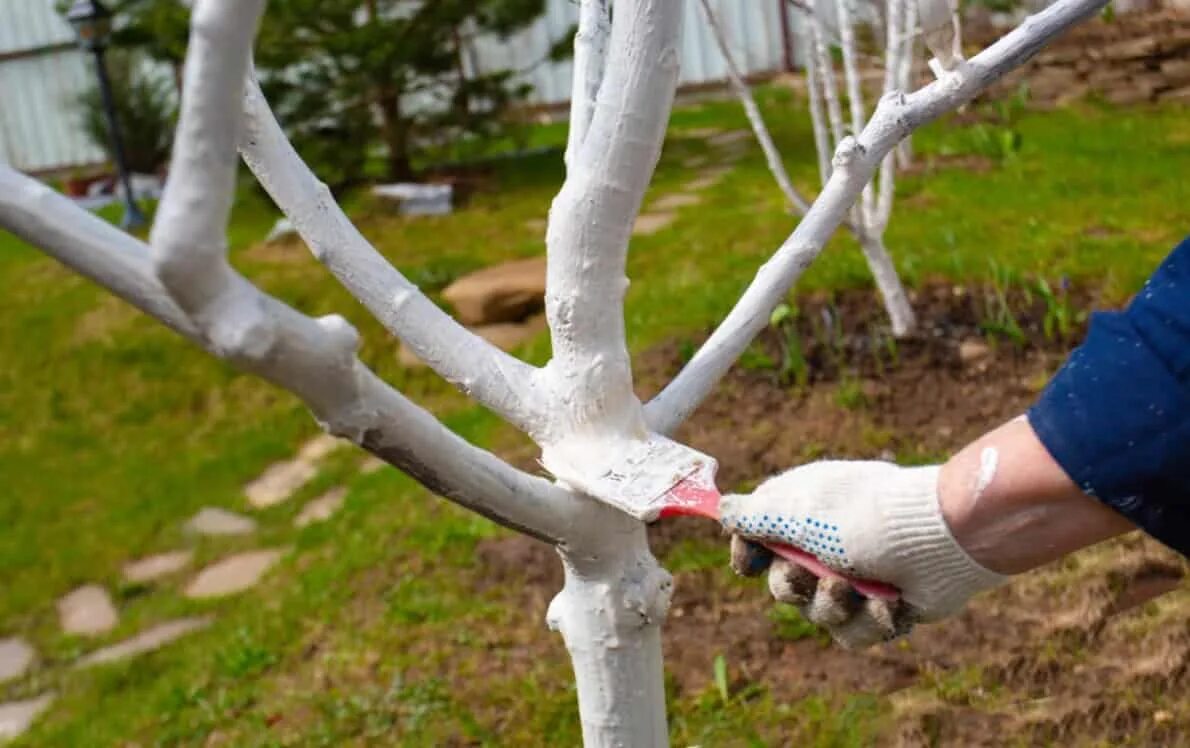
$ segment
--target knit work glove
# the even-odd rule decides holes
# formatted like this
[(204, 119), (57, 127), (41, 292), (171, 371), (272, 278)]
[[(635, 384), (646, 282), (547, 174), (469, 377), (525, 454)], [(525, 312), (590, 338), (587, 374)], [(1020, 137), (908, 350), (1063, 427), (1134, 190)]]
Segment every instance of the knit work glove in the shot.
[[(751, 577), (769, 568), (769, 587), (776, 600), (796, 605), (809, 620), (827, 628), (838, 642), (853, 649), (907, 633), (917, 621), (934, 621), (958, 612), (972, 594), (999, 584), (1006, 578), (977, 564), (955, 541), (942, 515), (937, 494), (939, 466), (908, 468), (875, 461), (825, 461), (798, 467), (765, 481), (751, 495), (727, 495), (721, 503), (722, 524), (732, 533), (732, 567), (739, 573)], [(847, 575), (891, 583), (901, 591), (901, 600), (889, 601), (863, 598), (844, 580), (816, 576), (800, 566), (773, 556), (770, 551), (744, 538), (790, 544), (816, 556), (825, 566)]]

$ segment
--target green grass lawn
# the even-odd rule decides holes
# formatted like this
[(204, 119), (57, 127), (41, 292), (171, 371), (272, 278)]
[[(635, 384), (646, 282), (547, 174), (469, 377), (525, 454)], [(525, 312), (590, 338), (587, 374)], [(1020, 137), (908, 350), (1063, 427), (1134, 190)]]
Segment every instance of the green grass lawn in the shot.
[[(517, 646), (500, 633), (516, 628), (517, 616), (499, 590), (476, 585), (475, 543), (504, 531), (432, 497), (394, 470), (361, 476), (355, 453), (337, 453), (299, 500), (339, 483), (350, 489), (345, 509), (327, 524), (291, 530), (299, 499), (257, 514), (262, 528), (255, 538), (196, 542), (183, 536), (181, 523), (204, 505), (247, 511), (241, 487), (272, 461), (288, 457), (317, 427), (295, 398), (216, 361), (5, 234), (0, 234), (0, 614), (0, 637), (20, 633), (36, 645), (42, 661), (31, 677), (0, 687), (0, 701), (56, 690), (59, 699), (22, 745), (173, 745), (373, 744), (383, 738), (411, 746), (463, 742), (568, 745), (578, 740), (575, 712), (562, 644), (542, 626), (535, 636), (554, 638), (553, 656), (503, 670)], [(1068, 277), (1098, 290), (1104, 304), (1124, 300), (1190, 227), (1190, 143), (1184, 107), (1114, 109), (1088, 105), (1018, 115), (1019, 152), (996, 155), (977, 169), (947, 166), (948, 159), (981, 151), (967, 128), (943, 121), (915, 139), (918, 161), (938, 165), (901, 178), (887, 243), (908, 282)], [(757, 268), (795, 225), (753, 145), (742, 161), (669, 229), (632, 241), (627, 321), (636, 351), (673, 336), (692, 334), (721, 319)], [(495, 164), (471, 199), (449, 218), (402, 219), (361, 194), (345, 198), (365, 234), (407, 275), (432, 291), (473, 267), (542, 252), (542, 237), (529, 220), (543, 218), (562, 177), (560, 152)], [(362, 330), (364, 361), (472, 440), (492, 446), (511, 442), (506, 428), (427, 373), (399, 369), (395, 344), (300, 246), (257, 246), (276, 215), (259, 194), (244, 185), (230, 237), (236, 264), (268, 291), (312, 314), (340, 311)], [(671, 704), (675, 743), (746, 744), (754, 724), (768, 724), (811, 745), (861, 745), (882, 711), (874, 701), (776, 703), (760, 691), (725, 706), (708, 675), (708, 695)], [(211, 629), (135, 662), (72, 674), (68, 663), (95, 645), (57, 633), (55, 598), (88, 581), (115, 589), (123, 618), (111, 641), (171, 616), (212, 610), (219, 618)], [(171, 583), (157, 589), (120, 587), (119, 566), (133, 558), (192, 544), (203, 561), (242, 547), (284, 547), (286, 560), (256, 591), (214, 603), (185, 602)], [(738, 105), (718, 101), (678, 111), (650, 198), (669, 194), (696, 175), (681, 162), (714, 153), (703, 141), (682, 136), (690, 127), (745, 127)], [(816, 179), (809, 121), (787, 90), (768, 86), (761, 92), (769, 123), (798, 183), (809, 191)], [(840, 235), (808, 273), (798, 290), (867, 286), (870, 282), (858, 249)], [(549, 357), (544, 335), (522, 353), (538, 363)], [(535, 142), (560, 144), (565, 132), (556, 126), (535, 134)], [(704, 566), (722, 560), (713, 553), (698, 556)], [(437, 642), (451, 642), (449, 660)]]

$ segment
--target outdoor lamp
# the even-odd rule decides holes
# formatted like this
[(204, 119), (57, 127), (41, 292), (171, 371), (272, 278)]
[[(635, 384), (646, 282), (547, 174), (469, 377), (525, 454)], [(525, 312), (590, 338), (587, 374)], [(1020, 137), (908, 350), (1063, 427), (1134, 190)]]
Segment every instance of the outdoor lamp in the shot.
[(98, 0), (75, 0), (66, 14), (66, 18), (73, 28), (81, 48), (94, 54), (99, 86), (112, 147), (113, 158), (119, 181), (123, 188), (125, 211), (120, 226), (126, 230), (132, 230), (145, 225), (146, 221), (135, 202), (126, 162), (123, 142), (115, 110), (110, 82), (105, 65), (104, 52), (111, 33), (112, 13)]

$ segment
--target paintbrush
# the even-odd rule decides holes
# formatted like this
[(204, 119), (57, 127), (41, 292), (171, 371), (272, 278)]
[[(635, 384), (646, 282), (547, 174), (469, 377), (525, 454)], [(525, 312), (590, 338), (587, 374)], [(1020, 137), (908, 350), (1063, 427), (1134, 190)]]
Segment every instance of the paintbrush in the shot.
[[(576, 448), (543, 450), (542, 465), (557, 478), (575, 490), (612, 505), (644, 522), (651, 522), (671, 516), (698, 516), (720, 521), (720, 502), (722, 497), (715, 484), (717, 461), (705, 454), (660, 435), (650, 433), (644, 440), (621, 440)], [(881, 582), (851, 577), (828, 567), (812, 554), (791, 545), (764, 541), (764, 546), (775, 554), (808, 570), (817, 576), (843, 579), (866, 597), (888, 600), (899, 599), (900, 593), (895, 587)]]

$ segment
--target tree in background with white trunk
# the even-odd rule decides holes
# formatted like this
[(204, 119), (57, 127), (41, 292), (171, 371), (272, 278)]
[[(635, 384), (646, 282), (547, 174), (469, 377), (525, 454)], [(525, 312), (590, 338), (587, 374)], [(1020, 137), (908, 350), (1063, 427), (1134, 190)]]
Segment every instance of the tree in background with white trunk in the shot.
[(193, 9), (181, 109), (168, 183), (148, 244), (123, 233), (36, 181), (0, 165), (0, 225), (154, 317), (209, 352), (299, 395), (324, 429), (358, 444), (449, 500), (556, 547), (565, 569), (565, 586), (549, 607), (548, 624), (562, 634), (573, 661), (584, 740), (590, 746), (653, 746), (667, 744), (660, 631), (673, 583), (649, 551), (644, 524), (564, 485), (522, 472), (459, 437), (380, 379), (358, 359), (358, 333), (338, 314), (312, 319), (259, 290), (228, 263), (226, 233), (239, 155), (294, 225), (317, 259), (402, 342), (448, 381), (525, 432), (546, 451), (629, 450), (650, 432), (670, 433), (705, 399), (823, 247), (897, 143), (918, 127), (963, 104), (1071, 25), (1095, 14), (1107, 0), (1060, 0), (969, 61), (960, 61), (933, 83), (913, 93), (888, 92), (862, 128), (839, 137), (825, 185), (792, 234), (763, 265), (731, 313), (675, 379), (647, 405), (635, 397), (624, 326), (625, 263), (631, 228), (658, 159), (678, 78), (677, 51), (682, 5), (678, 0), (617, 0), (613, 17), (608, 0), (582, 0), (565, 181), (552, 206), (547, 234), (548, 270), (547, 308), (554, 358), (540, 369), (507, 355), (458, 325), (385, 260), (360, 234), (285, 138), (254, 80), (250, 52), (265, 0), (198, 0)]
[[(800, 39), (806, 55), (806, 86), (821, 184), (825, 187), (832, 172), (832, 157), (845, 137), (862, 132), (868, 121), (855, 30), (861, 20), (855, 0), (812, 0), (812, 5), (790, 2), (804, 18), (804, 30)], [(882, 296), (894, 336), (903, 337), (913, 333), (917, 323), (903, 284), (883, 240), (891, 216), (897, 165), (908, 160), (908, 148), (902, 147), (881, 162), (876, 179), (876, 190), (869, 183), (843, 223), (858, 242)], [(807, 199), (795, 188), (749, 86), (737, 64), (721, 20), (717, 17), (709, 0), (700, 0), (702, 10), (724, 61), (730, 87), (740, 100), (770, 171), (793, 211), (803, 218), (810, 208)], [(886, 0), (884, 11), (886, 38), (883, 53), (883, 96), (909, 88), (918, 18), (916, 0)], [(957, 21), (948, 0), (922, 0), (930, 26), (927, 42), (946, 51), (940, 70), (951, 70), (958, 61), (957, 35), (947, 36), (948, 30), (957, 30)], [(844, 119), (837, 73), (830, 50), (836, 44), (840, 48), (849, 120)]]

